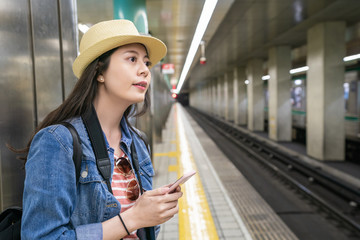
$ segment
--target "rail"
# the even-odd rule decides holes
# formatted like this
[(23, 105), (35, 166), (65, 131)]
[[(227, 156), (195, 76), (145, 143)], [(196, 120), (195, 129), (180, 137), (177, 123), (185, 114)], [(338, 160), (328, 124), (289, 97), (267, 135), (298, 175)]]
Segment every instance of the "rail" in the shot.
[(262, 164), (275, 173), (298, 191), (303, 194), (315, 204), (317, 205), (319, 209), (335, 219), (345, 227), (356, 234), (360, 234), (359, 214), (360, 210), (360, 190), (356, 187), (349, 184), (325, 172), (320, 167), (315, 167), (270, 145), (265, 141), (260, 140), (248, 134), (239, 127), (231, 123), (199, 111), (193, 108), (188, 108), (189, 112), (200, 125), (208, 124), (230, 140)]

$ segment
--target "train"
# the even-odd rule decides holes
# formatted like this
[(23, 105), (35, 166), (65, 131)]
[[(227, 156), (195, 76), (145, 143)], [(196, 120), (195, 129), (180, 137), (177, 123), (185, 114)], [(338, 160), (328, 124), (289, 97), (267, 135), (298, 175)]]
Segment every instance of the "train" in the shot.
[[(360, 87), (360, 62), (354, 64), (345, 66), (344, 81), (344, 104), (345, 114), (344, 118), (346, 141), (346, 160), (352, 161), (360, 163)], [(292, 113), (292, 140), (301, 143), (306, 144), (306, 73), (301, 73), (299, 74), (295, 74), (291, 76), (291, 87), (290, 91), (291, 95)], [(264, 80), (264, 97), (265, 101), (264, 114), (264, 131), (268, 131), (268, 87), (267, 80)]]

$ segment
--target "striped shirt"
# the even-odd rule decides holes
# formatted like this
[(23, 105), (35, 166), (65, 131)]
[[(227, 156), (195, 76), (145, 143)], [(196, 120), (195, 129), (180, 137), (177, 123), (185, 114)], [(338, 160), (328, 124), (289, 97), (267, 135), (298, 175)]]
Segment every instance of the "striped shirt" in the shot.
[[(117, 200), (118, 200), (121, 205), (121, 213), (127, 210), (133, 206), (137, 200), (133, 201), (132, 201), (127, 198), (127, 194), (126, 192), (128, 185), (132, 180), (136, 180), (135, 176), (134, 171), (129, 175), (125, 176), (116, 166), (117, 159), (119, 159), (118, 157), (114, 155), (115, 161), (114, 160), (115, 165), (114, 170), (111, 186), (113, 191), (113, 194)], [(130, 240), (139, 239), (136, 234), (136, 230), (129, 235), (123, 238), (124, 240), (128, 239)], [(123, 158), (124, 156), (127, 160), (129, 158), (123, 153)]]

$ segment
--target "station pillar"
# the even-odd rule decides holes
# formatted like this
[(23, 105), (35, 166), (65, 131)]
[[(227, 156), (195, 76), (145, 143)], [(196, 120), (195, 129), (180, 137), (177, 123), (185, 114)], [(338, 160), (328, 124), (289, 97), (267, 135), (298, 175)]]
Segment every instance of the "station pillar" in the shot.
[(233, 73), (233, 97), (234, 109), (233, 114), (234, 120), (234, 124), (239, 124), (239, 104), (240, 106), (239, 99), (239, 82), (237, 74), (237, 68), (234, 68)]
[(344, 79), (344, 64), (343, 59), (345, 55), (345, 22), (324, 22), (316, 25), (308, 30), (307, 37), (308, 44), (307, 47), (307, 63), (309, 68), (307, 76), (307, 154), (319, 160), (344, 160), (345, 156), (345, 141), (344, 118), (345, 113), (344, 106), (344, 91), (343, 87)]
[(234, 119), (235, 124), (242, 125), (246, 125), (247, 121), (247, 98), (246, 94), (247, 88), (245, 83), (246, 77), (246, 72), (244, 67), (238, 67), (234, 68), (234, 93), (235, 109), (234, 113), (235, 121)]
[(207, 108), (206, 110), (208, 114), (211, 114), (212, 103), (211, 102), (212, 96), (210, 95), (212, 95), (210, 83), (207, 78), (206, 81), (205, 87), (206, 91), (206, 99), (204, 99), (202, 100), (207, 102), (206, 106), (207, 104)]
[(207, 111), (210, 115), (212, 112), (212, 97), (213, 99), (212, 93), (212, 89), (211, 82), (209, 81), (207, 81), (206, 86), (207, 95), (207, 99), (206, 99), (202, 101), (206, 101), (208, 106), (207, 109)]
[(229, 86), (228, 81), (228, 77), (227, 73), (224, 74), (223, 85), (223, 93), (224, 97), (223, 99), (224, 105), (223, 112), (224, 110), (223, 115), (224, 118), (227, 122), (229, 119), (229, 92), (228, 90)]
[(279, 46), (270, 48), (269, 53), (268, 67), (270, 78), (268, 81), (269, 99), (269, 138), (276, 141), (291, 141), (292, 116), (291, 113), (291, 98), (290, 94), (291, 80), (290, 72), (291, 66), (291, 50), (289, 46)]
[(222, 112), (223, 106), (223, 95), (221, 89), (222, 91), (222, 87), (221, 85), (222, 81), (221, 77), (218, 77), (217, 80), (217, 101), (218, 99), (217, 104), (217, 113), (219, 117), (223, 117), (223, 110)]
[(247, 125), (248, 129), (252, 131), (264, 131), (264, 104), (263, 83), (262, 79), (263, 67), (263, 61), (260, 59), (251, 59), (247, 64), (247, 69), (246, 69), (249, 82), (247, 88), (248, 110), (248, 114), (247, 119), (248, 117)]
[(212, 100), (211, 98), (212, 106), (212, 113), (213, 115), (217, 115), (217, 82), (216, 78), (214, 79), (212, 79), (211, 82)]
[(117, 0), (113, 0), (113, 11), (114, 19), (126, 19), (132, 21), (140, 33), (147, 34), (149, 33), (148, 28), (148, 23), (146, 7), (146, 0), (133, 0), (129, 1)]
[(233, 71), (229, 71), (225, 74), (227, 74), (228, 90), (228, 95), (229, 99), (228, 104), (228, 120), (232, 122), (234, 122), (235, 101), (234, 88), (234, 80)]

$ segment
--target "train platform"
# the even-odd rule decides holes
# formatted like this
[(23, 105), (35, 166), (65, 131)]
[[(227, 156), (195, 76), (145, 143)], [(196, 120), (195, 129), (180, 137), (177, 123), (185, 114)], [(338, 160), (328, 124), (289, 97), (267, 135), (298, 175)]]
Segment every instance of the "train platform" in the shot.
[(184, 173), (190, 170), (196, 170), (197, 174), (182, 186), (184, 194), (179, 203), (179, 214), (162, 226), (158, 240), (193, 239), (232, 239), (236, 240), (261, 239), (298, 239), (286, 225), (254, 189), (245, 178), (192, 118), (186, 112), (179, 103), (173, 105), (164, 129), (162, 133), (162, 143), (154, 143), (154, 166), (155, 170), (154, 187), (159, 187), (174, 181)]

